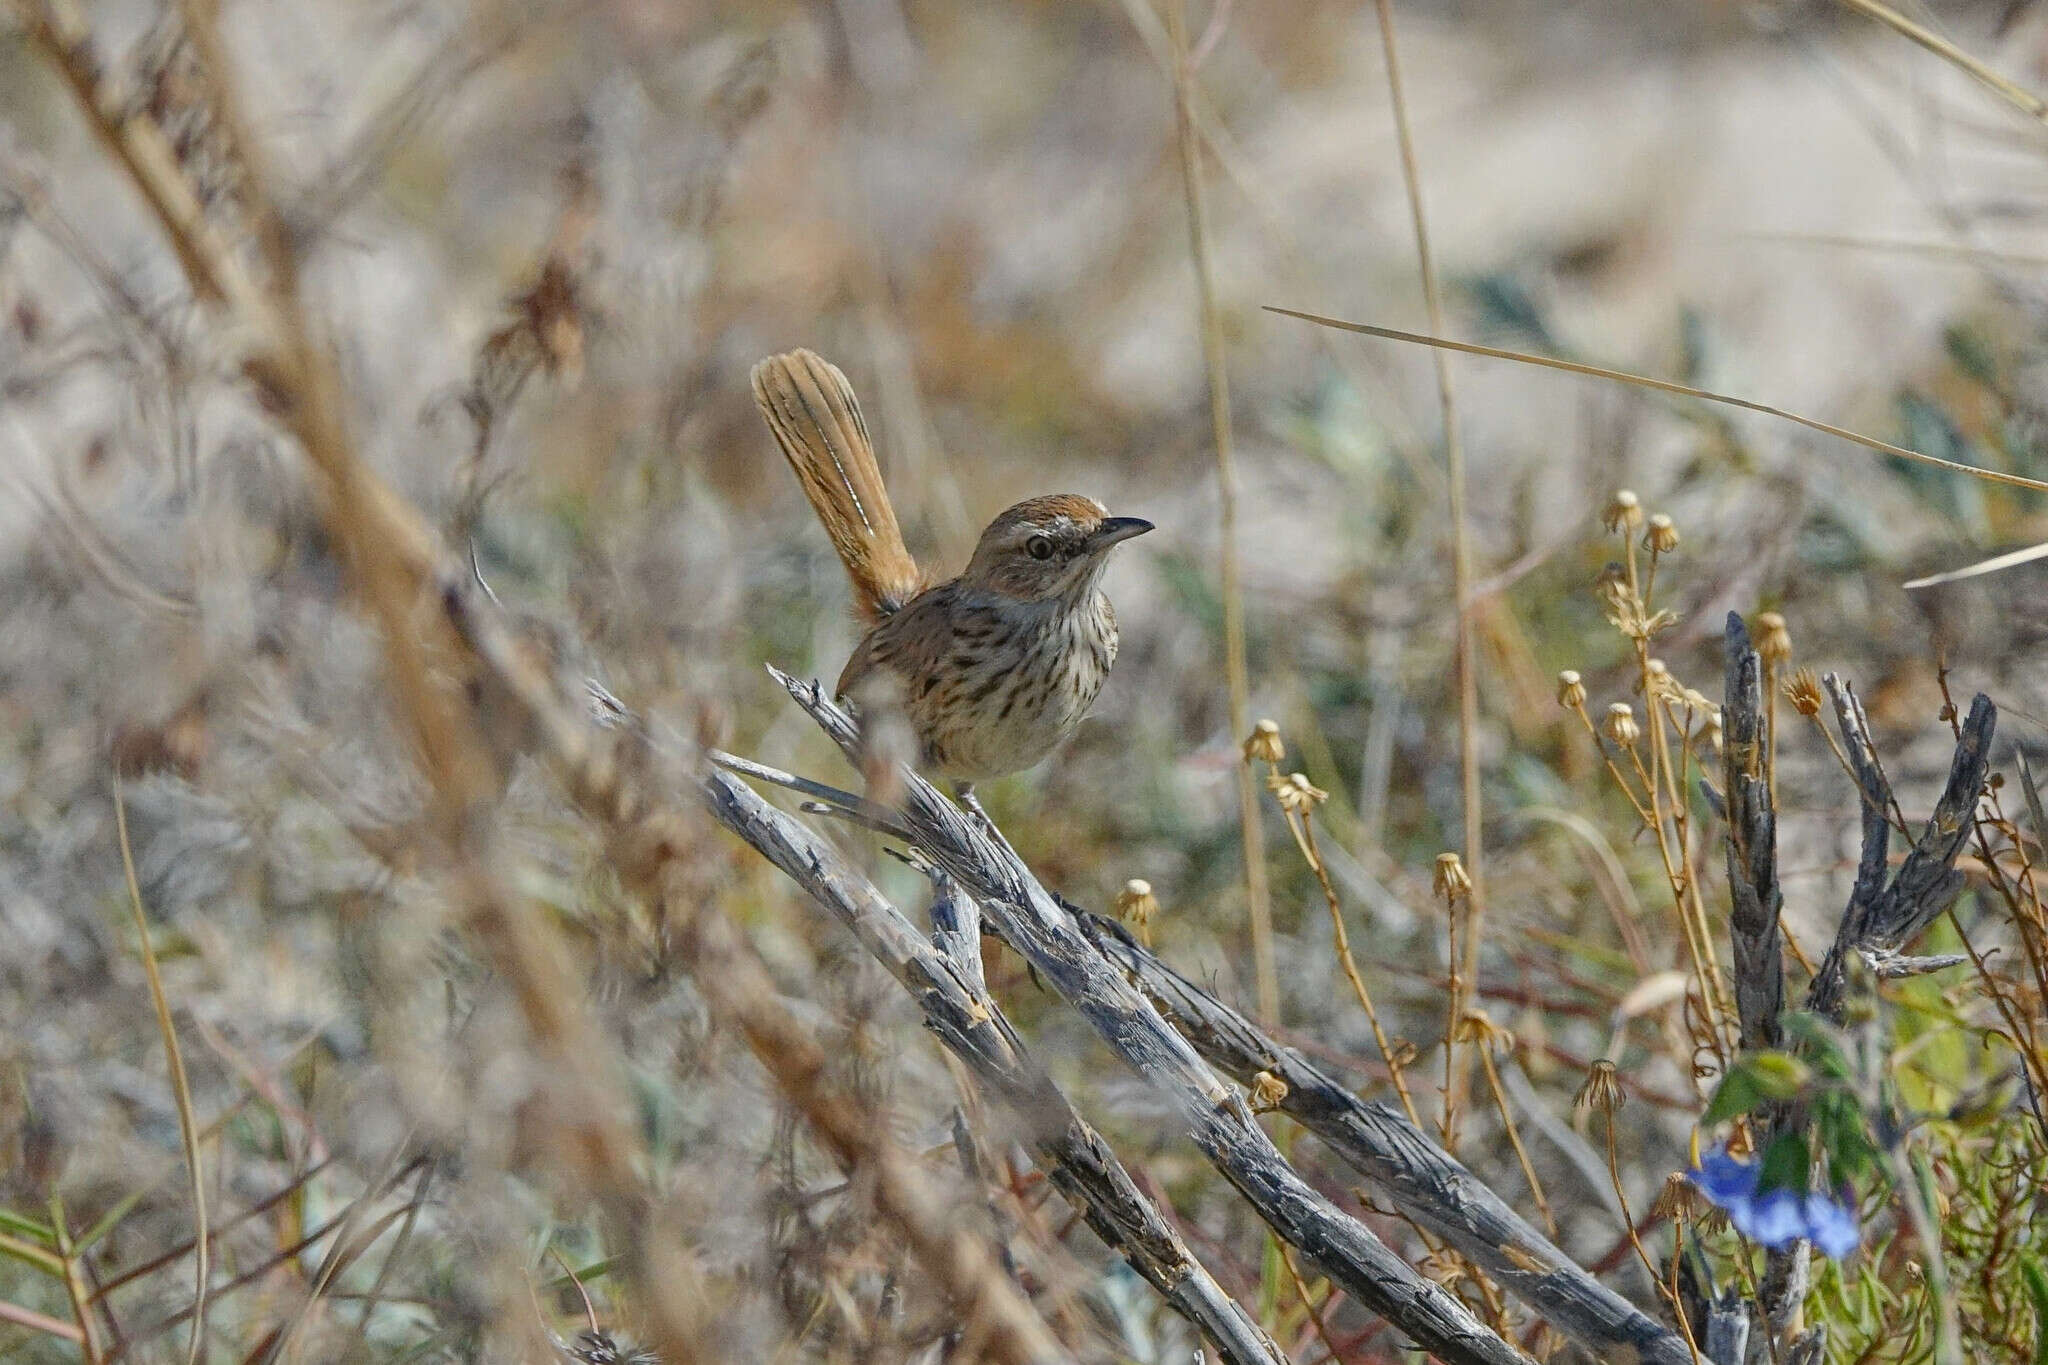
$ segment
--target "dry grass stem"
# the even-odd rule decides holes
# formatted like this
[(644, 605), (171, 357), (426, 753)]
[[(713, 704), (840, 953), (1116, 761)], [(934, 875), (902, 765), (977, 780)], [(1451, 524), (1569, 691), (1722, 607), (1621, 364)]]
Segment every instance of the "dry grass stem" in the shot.
[[(1458, 697), (1460, 786), (1464, 860), (1471, 886), (1464, 899), (1466, 921), (1461, 958), (1453, 967), (1453, 1018), (1462, 1013), (1478, 983), (1479, 954), (1484, 930), (1485, 884), (1482, 801), (1478, 752), (1478, 714), (1472, 561), (1464, 453), (1458, 420), (1454, 386), (1447, 358), (1440, 350), (1433, 355), (1446, 462), (1455, 609), (1455, 684)], [(1399, 155), (1428, 318), (1433, 334), (1446, 332), (1440, 287), (1432, 253), (1425, 205), (1405, 94), (1390, 0), (1375, 0)], [(1446, 1122), (1465, 1086), (1464, 1067), (1454, 1065), (1446, 1093)]]
[[(1176, 135), (1199, 304), (1199, 316), (1219, 488), (1219, 555), (1230, 729), (1233, 739), (1249, 733), (1250, 696), (1238, 554), (1238, 489), (1234, 458), (1226, 347), (1213, 275), (1208, 210), (1194, 110), (1195, 66), (1188, 50), (1184, 0), (1167, 0), (1166, 17), (1174, 87)], [(1236, 779), (1255, 983), (1261, 1018), (1270, 1024), (1278, 1022), (1280, 1005), (1262, 827), (1254, 778), (1246, 765), (1239, 764)]]
[(201, 1141), (182, 1053), (160, 971), (136, 873), (129, 835), (119, 772), (112, 777), (118, 842), (138, 944), (165, 1053), (170, 1082), (188, 1174), (193, 1208), (193, 1247), (195, 1286), (191, 1326), (186, 1355), (187, 1365), (196, 1365), (204, 1343), (211, 1262), (210, 1237)]
[(1668, 381), (1543, 355), (1492, 347), (1338, 319), (1298, 310), (1268, 305), (1267, 311), (1339, 330), (1567, 372), (1738, 408), (1787, 421), (1881, 454), (2002, 485), (2048, 493), (2048, 483), (2000, 471), (1952, 461), (1893, 444), (1778, 407), (1748, 399)]
[[(1282, 814), (1291, 835), (1321, 889), (1332, 926), (1334, 942), (1341, 967), (1370, 1026), (1378, 1049), (1408, 1120), (1420, 1129), (1421, 1121), (1408, 1086), (1403, 1059), (1386, 1032), (1353, 955), (1342, 906), (1316, 838), (1311, 807), (1297, 812), (1282, 804)], [(1270, 745), (1261, 752), (1276, 778), (1280, 753), (1277, 729), (1273, 730)]]
[(1502, 1085), (1493, 1054), (1493, 1040), (1495, 1036), (1505, 1037), (1511, 1050), (1514, 1042), (1478, 1013), (1473, 1017), (1484, 1022), (1474, 1039), (1475, 1048), (1501, 1123), (1546, 1229), (1553, 1240), (1559, 1236), (1557, 1224), (1542, 1183), (1523, 1143), (1510, 1101)]
[(1876, 0), (1839, 0), (1845, 7), (1870, 17), (1951, 64), (2014, 108), (2038, 121), (2048, 122), (2048, 101), (2019, 85), (1931, 30)]

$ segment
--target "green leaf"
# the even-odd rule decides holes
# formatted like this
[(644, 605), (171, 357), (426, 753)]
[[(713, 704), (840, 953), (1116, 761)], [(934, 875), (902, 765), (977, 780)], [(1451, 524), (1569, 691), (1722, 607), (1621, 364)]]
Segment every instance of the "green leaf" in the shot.
[(1757, 1081), (1753, 1069), (1739, 1062), (1723, 1079), (1717, 1088), (1702, 1117), (1702, 1126), (1711, 1126), (1749, 1113), (1763, 1102), (1765, 1097)]
[(1853, 1078), (1854, 1073), (1842, 1032), (1826, 1020), (1809, 1011), (1787, 1012), (1782, 1018), (1783, 1030), (1789, 1040), (1798, 1045), (1811, 1066), (1822, 1076), (1839, 1081)]
[(2034, 1357), (2035, 1365), (2048, 1365), (2048, 1275), (2039, 1258), (2029, 1255), (2021, 1258), (2020, 1267), (2034, 1311), (2036, 1339)]
[(1841, 1090), (1827, 1090), (1815, 1096), (1812, 1103), (1814, 1129), (1828, 1162), (1830, 1184), (1852, 1183), (1878, 1167), (1878, 1151), (1869, 1134), (1866, 1120), (1854, 1097)]
[(0, 1207), (0, 1229), (32, 1238), (54, 1248), (57, 1242), (55, 1231), (45, 1224), (17, 1213), (4, 1207)]
[(134, 1191), (119, 1201), (101, 1217), (74, 1246), (74, 1254), (81, 1254), (95, 1245), (133, 1211), (152, 1190), (146, 1188)]
[(1780, 1189), (1790, 1189), (1803, 1194), (1808, 1189), (1808, 1175), (1811, 1164), (1811, 1153), (1806, 1137), (1801, 1133), (1784, 1133), (1775, 1138), (1765, 1150), (1757, 1187), (1759, 1193)]
[(1785, 1052), (1764, 1052), (1748, 1060), (1748, 1065), (1754, 1070), (1759, 1088), (1766, 1098), (1776, 1100), (1788, 1100), (1797, 1097), (1811, 1078), (1811, 1072), (1801, 1061)]
[(62, 1259), (55, 1253), (29, 1242), (0, 1232), (0, 1257), (22, 1261), (61, 1279), (64, 1273)]
[(1781, 1052), (1762, 1052), (1740, 1059), (1724, 1077), (1702, 1118), (1703, 1124), (1711, 1125), (1749, 1113), (1765, 1102), (1789, 1100), (1800, 1094), (1811, 1077), (1809, 1069), (1796, 1058)]

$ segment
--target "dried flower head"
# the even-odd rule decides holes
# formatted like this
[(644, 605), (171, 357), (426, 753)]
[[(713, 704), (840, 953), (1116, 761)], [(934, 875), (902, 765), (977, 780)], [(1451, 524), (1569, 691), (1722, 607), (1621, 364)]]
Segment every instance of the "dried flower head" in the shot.
[(1620, 533), (1633, 530), (1643, 523), (1643, 514), (1638, 496), (1632, 490), (1622, 489), (1614, 493), (1602, 514), (1603, 525), (1611, 533)]
[(1820, 683), (1811, 669), (1802, 667), (1796, 671), (1785, 687), (1786, 694), (1791, 704), (1799, 714), (1810, 718), (1818, 715), (1823, 705), (1823, 693)]
[(1653, 657), (1645, 661), (1642, 680), (1647, 697), (1653, 700), (1664, 700), (1677, 704), (1684, 704), (1686, 690), (1672, 674), (1662, 659)]
[(1592, 1063), (1585, 1081), (1575, 1096), (1574, 1113), (1579, 1116), (1595, 1108), (1610, 1116), (1622, 1107), (1624, 1098), (1618, 1079), (1618, 1071), (1611, 1059), (1601, 1058)]
[(1471, 879), (1458, 852), (1452, 851), (1439, 854), (1436, 859), (1433, 877), (1433, 887), (1436, 895), (1448, 901), (1471, 894), (1472, 886)]
[(1700, 1202), (1697, 1188), (1686, 1172), (1681, 1171), (1668, 1174), (1653, 1204), (1651, 1212), (1653, 1217), (1677, 1222), (1695, 1219), (1700, 1211)]
[(1617, 702), (1609, 705), (1602, 724), (1603, 733), (1614, 743), (1624, 749), (1632, 748), (1640, 737), (1640, 728), (1628, 703)]
[(1255, 1075), (1250, 1090), (1250, 1104), (1255, 1113), (1269, 1112), (1277, 1108), (1290, 1092), (1287, 1084), (1272, 1072), (1263, 1070)]
[(1644, 546), (1656, 555), (1668, 554), (1676, 550), (1680, 542), (1680, 536), (1671, 517), (1660, 512), (1649, 517), (1643, 540)]
[(1149, 881), (1137, 877), (1128, 880), (1113, 900), (1114, 911), (1123, 921), (1142, 931), (1147, 928), (1158, 913), (1159, 905)]
[(1560, 706), (1569, 710), (1575, 710), (1584, 706), (1587, 699), (1587, 692), (1581, 676), (1576, 670), (1566, 669), (1559, 672), (1557, 695)]
[(1467, 1008), (1461, 1013), (1455, 1037), (1460, 1041), (1478, 1044), (1497, 1055), (1509, 1055), (1516, 1049), (1516, 1040), (1513, 1033), (1495, 1023), (1483, 1009)]
[(1291, 814), (1305, 817), (1318, 804), (1327, 799), (1328, 793), (1312, 785), (1304, 774), (1297, 772), (1283, 776), (1277, 773), (1268, 778), (1267, 784), (1284, 810)]
[(1286, 752), (1277, 723), (1270, 719), (1261, 719), (1256, 722), (1251, 735), (1244, 740), (1243, 751), (1246, 761), (1276, 764), (1284, 760)]
[(1785, 618), (1774, 610), (1760, 613), (1756, 620), (1757, 630), (1756, 649), (1763, 662), (1774, 666), (1789, 659), (1792, 653), (1792, 642)]

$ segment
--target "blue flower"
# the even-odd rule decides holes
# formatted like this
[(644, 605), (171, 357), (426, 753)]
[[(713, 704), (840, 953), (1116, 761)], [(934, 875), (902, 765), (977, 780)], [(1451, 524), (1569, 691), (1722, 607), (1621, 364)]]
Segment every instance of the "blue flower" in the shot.
[(1834, 1259), (1846, 1258), (1860, 1243), (1860, 1228), (1854, 1208), (1845, 1200), (1783, 1187), (1760, 1191), (1761, 1164), (1735, 1160), (1721, 1146), (1708, 1151), (1687, 1175), (1710, 1202), (1727, 1212), (1732, 1225), (1745, 1237), (1772, 1250), (1781, 1250), (1802, 1238), (1811, 1242), (1822, 1254)]
[(1846, 1199), (1838, 1200), (1812, 1193), (1806, 1197), (1806, 1234), (1815, 1247), (1829, 1258), (1839, 1260), (1847, 1258), (1858, 1246), (1860, 1239), (1860, 1227), (1853, 1203)]
[(1701, 1160), (1699, 1166), (1688, 1172), (1689, 1179), (1715, 1204), (1726, 1209), (1733, 1201), (1753, 1199), (1760, 1173), (1757, 1165), (1740, 1161), (1727, 1154), (1725, 1147), (1717, 1147), (1709, 1150)]

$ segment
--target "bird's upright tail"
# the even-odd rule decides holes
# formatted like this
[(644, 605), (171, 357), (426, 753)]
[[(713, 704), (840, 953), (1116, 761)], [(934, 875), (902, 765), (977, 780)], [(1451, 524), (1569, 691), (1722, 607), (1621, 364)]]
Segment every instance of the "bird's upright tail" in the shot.
[(800, 349), (765, 358), (752, 369), (752, 386), (757, 405), (845, 566), (852, 583), (857, 611), (869, 624), (891, 614), (920, 591), (923, 577), (903, 541), (858, 402), (843, 372), (810, 350)]

